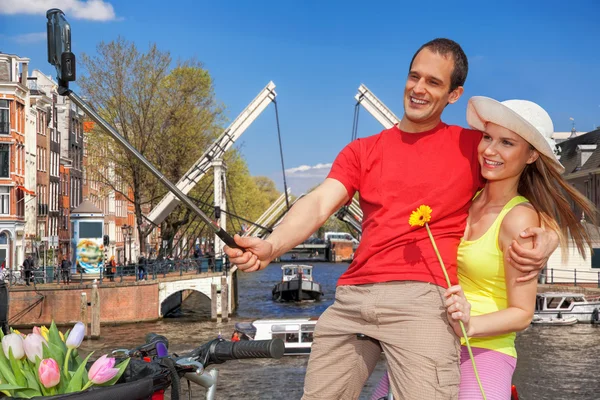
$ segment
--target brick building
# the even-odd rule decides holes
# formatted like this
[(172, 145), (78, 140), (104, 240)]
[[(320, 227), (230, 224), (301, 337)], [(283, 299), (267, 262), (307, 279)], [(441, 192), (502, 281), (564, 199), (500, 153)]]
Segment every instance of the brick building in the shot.
[[(135, 238), (135, 218), (134, 205), (121, 193), (127, 193), (128, 198), (133, 198), (133, 192), (119, 179), (115, 176), (113, 163), (108, 160), (96, 151), (89, 151), (88, 135), (93, 135), (94, 123), (87, 120), (84, 124), (83, 184), (83, 196), (103, 211), (104, 217), (104, 234), (109, 236), (109, 245), (107, 249), (108, 257), (114, 255), (117, 262), (123, 262), (127, 259), (137, 259), (138, 247)], [(127, 225), (132, 227), (134, 236), (130, 238), (124, 229)], [(105, 179), (99, 179), (100, 175), (109, 178), (114, 187), (105, 183)]]
[(27, 86), (27, 75), (29, 59), (7, 54), (0, 53), (0, 262), (10, 267), (16, 267), (21, 265), (24, 259), (25, 209), (25, 194), (27, 190), (25, 186), (25, 148), (26, 110), (29, 100), (29, 92)]
[(58, 96), (56, 83), (51, 79), (38, 70), (34, 70), (32, 74), (37, 81), (38, 90), (43, 91), (48, 97), (49, 103), (48, 107), (46, 136), (47, 162), (45, 182), (47, 182), (47, 208), (45, 221), (46, 225), (45, 235), (49, 237), (57, 236), (58, 232), (60, 177), (59, 169), (60, 161), (60, 143), (61, 133), (58, 129), (57, 108)]

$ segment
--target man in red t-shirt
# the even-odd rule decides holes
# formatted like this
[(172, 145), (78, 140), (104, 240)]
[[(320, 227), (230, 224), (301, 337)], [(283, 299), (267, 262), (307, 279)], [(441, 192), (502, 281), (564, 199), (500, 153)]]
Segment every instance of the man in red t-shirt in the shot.
[[(423, 203), (433, 208), (431, 229), (452, 281), (456, 285), (456, 252), (463, 233), (472, 196), (483, 184), (477, 160), (477, 146), (481, 138), (480, 132), (444, 124), (440, 118), (446, 105), (455, 103), (461, 97), (468, 70), (467, 58), (458, 44), (448, 39), (436, 39), (419, 48), (411, 63), (404, 93), (404, 115), (399, 124), (376, 135), (354, 141), (344, 148), (337, 157), (326, 180), (292, 207), (282, 222), (266, 240), (235, 236), (236, 243), (246, 251), (224, 247), (231, 261), (244, 271), (251, 272), (264, 268), (274, 259), (301, 243), (320, 227), (339, 207), (348, 203), (358, 191), (363, 217), (361, 242), (348, 269), (339, 279), (334, 304), (325, 311), (317, 323), (305, 383), (303, 399), (356, 399), (383, 351), (387, 358), (394, 397), (405, 399), (456, 399), (458, 392), (459, 377), (458, 339), (448, 326), (443, 299), (445, 280), (425, 230), (409, 227), (408, 220), (411, 212)], [(536, 236), (536, 248), (529, 251), (514, 245), (508, 256), (516, 267), (530, 274), (524, 279), (532, 279), (556, 247), (559, 239), (552, 233), (532, 227), (526, 235)], [(376, 340), (359, 340), (356, 333), (362, 333)]]

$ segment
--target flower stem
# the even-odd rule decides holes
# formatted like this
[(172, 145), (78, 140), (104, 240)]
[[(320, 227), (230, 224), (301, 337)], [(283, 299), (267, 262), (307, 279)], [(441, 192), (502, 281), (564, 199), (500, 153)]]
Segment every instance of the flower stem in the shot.
[(70, 377), (68, 368), (69, 366), (69, 361), (71, 356), (72, 348), (69, 347), (66, 354), (64, 362), (64, 368), (63, 366), (65, 377), (69, 378)]
[(91, 380), (89, 381), (85, 384), (81, 390), (82, 391), (84, 391), (91, 387), (94, 384)]
[[(484, 400), (487, 400), (485, 395), (484, 390), (479, 377), (474, 358), (469, 341), (463, 322), (459, 320), (459, 322), (461, 329), (470, 358), (474, 371), (475, 376), (480, 390)], [(432, 234), (429, 227), (428, 223), (424, 223), (431, 242), (445, 277), (446, 282), (449, 288), (451, 285), (451, 283), (443, 261), (439, 252)]]

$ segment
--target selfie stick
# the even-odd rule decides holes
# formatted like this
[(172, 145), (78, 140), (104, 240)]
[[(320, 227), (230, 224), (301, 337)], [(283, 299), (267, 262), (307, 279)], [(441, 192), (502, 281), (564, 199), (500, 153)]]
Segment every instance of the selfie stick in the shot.
[(105, 129), (107, 133), (131, 155), (144, 165), (165, 187), (191, 210), (197, 214), (215, 233), (225, 244), (232, 248), (240, 248), (235, 242), (232, 236), (209, 217), (195, 204), (175, 185), (171, 182), (91, 107), (84, 102), (79, 96), (68, 88), (68, 81), (75, 81), (75, 58), (70, 50), (70, 28), (61, 9), (52, 9), (47, 12), (48, 26), (48, 61), (56, 67), (60, 95), (67, 96), (95, 122), (100, 126)]

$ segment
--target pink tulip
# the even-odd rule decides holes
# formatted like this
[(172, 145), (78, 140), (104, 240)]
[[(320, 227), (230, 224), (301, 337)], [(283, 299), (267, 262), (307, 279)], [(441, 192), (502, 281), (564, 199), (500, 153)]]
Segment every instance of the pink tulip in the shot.
[(46, 341), (41, 335), (33, 333), (28, 335), (23, 342), (23, 347), (28, 360), (35, 364), (36, 362), (36, 357), (43, 358), (43, 346)]
[(40, 381), (45, 388), (50, 388), (56, 386), (60, 381), (60, 374), (59, 367), (57, 363), (54, 359), (49, 358), (41, 361), (38, 371)]
[(88, 375), (89, 381), (95, 384), (102, 384), (110, 380), (116, 376), (119, 371), (119, 368), (113, 368), (115, 364), (115, 359), (104, 355), (96, 360), (90, 369)]

